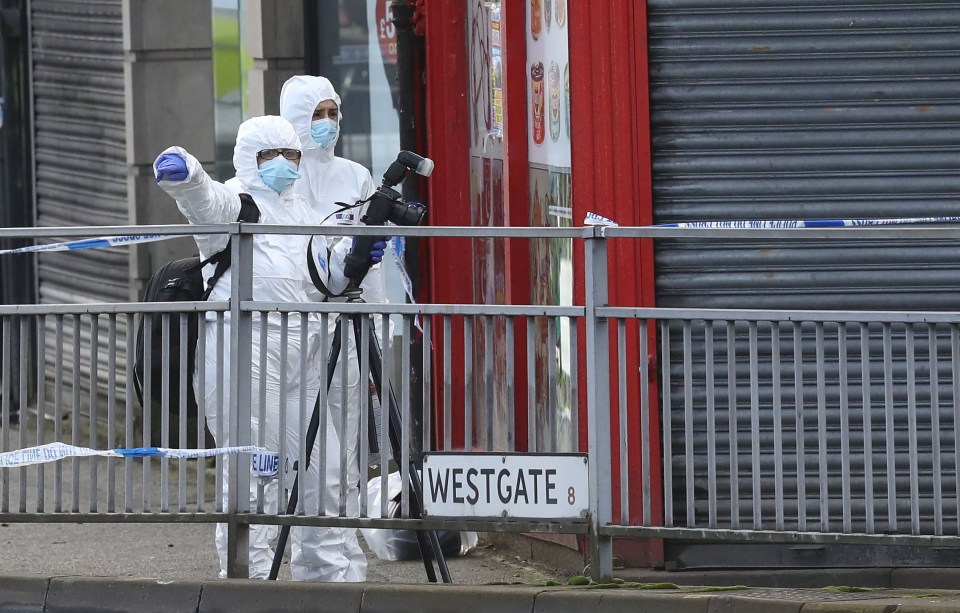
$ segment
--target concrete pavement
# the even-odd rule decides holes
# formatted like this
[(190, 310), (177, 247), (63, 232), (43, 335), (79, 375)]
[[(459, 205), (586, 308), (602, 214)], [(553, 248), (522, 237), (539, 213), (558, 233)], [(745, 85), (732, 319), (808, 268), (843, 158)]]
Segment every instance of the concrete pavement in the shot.
[[(105, 576), (123, 578), (149, 577), (163, 581), (186, 581), (201, 582), (216, 579), (219, 567), (213, 544), (213, 524), (49, 524), (0, 524), (0, 575), (32, 577), (74, 576), (86, 577)], [(556, 570), (524, 561), (494, 546), (482, 544), (479, 548), (464, 556), (448, 557), (447, 562), (454, 582), (461, 585), (481, 585), (491, 583), (540, 583), (565, 579)], [(368, 581), (377, 583), (418, 584), (427, 583), (423, 564), (420, 560), (398, 562), (382, 561), (367, 550)], [(289, 567), (286, 561), (281, 568), (280, 579), (289, 580)]]

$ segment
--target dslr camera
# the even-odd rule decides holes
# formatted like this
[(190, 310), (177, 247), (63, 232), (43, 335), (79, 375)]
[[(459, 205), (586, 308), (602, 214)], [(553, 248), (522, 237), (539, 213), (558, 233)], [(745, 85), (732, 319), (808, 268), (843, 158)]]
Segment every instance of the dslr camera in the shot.
[[(427, 209), (422, 204), (404, 202), (400, 193), (393, 188), (398, 185), (411, 170), (424, 177), (430, 176), (434, 167), (434, 161), (405, 150), (400, 152), (384, 174), (382, 184), (370, 198), (366, 211), (361, 220), (367, 226), (382, 226), (389, 222), (399, 226), (415, 226), (421, 224)], [(372, 245), (378, 241), (385, 241), (386, 237), (366, 236), (356, 236), (351, 249), (345, 259), (344, 274), (352, 283), (359, 285), (373, 263), (369, 255)]]

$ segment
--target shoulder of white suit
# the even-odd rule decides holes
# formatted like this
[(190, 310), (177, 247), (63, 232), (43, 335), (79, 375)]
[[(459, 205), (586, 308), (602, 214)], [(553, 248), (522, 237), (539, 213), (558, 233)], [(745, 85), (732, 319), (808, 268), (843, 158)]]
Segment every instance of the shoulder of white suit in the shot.
[(338, 163), (344, 167), (349, 169), (362, 181), (371, 176), (370, 171), (364, 166), (354, 161), (339, 157), (334, 157), (334, 163)]

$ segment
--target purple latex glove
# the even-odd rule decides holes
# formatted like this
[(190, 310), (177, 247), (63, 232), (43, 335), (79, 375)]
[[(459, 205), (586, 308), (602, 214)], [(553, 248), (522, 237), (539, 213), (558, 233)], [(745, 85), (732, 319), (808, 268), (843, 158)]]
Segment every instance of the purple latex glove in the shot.
[(382, 261), (386, 247), (386, 243), (382, 239), (372, 244), (369, 254), (371, 259), (374, 263), (378, 263)]
[(167, 153), (159, 156), (154, 163), (157, 184), (162, 180), (177, 181), (183, 181), (187, 179), (189, 173), (188, 172), (185, 159), (181, 155), (174, 153)]

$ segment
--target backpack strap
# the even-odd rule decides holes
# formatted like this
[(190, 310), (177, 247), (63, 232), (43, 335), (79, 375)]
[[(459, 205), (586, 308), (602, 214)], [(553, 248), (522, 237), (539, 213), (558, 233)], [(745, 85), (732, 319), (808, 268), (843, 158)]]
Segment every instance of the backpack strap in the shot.
[[(196, 268), (200, 269), (211, 263), (215, 263), (216, 267), (214, 273), (207, 282), (207, 286), (200, 299), (206, 301), (217, 282), (231, 265), (231, 243), (229, 239), (226, 247), (198, 264)], [(239, 196), (241, 207), (237, 222), (255, 223), (259, 222), (260, 211), (251, 195), (242, 192)]]

